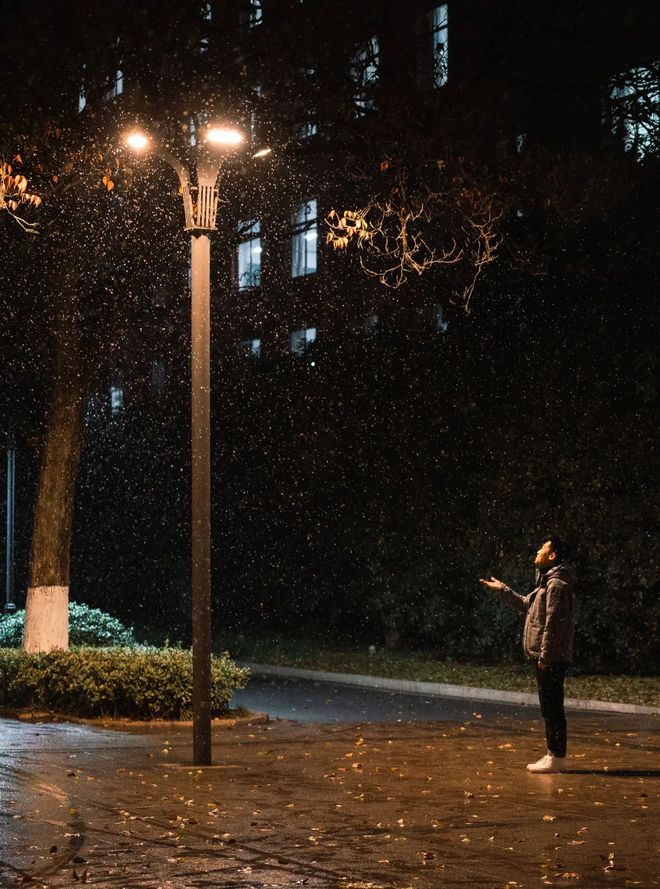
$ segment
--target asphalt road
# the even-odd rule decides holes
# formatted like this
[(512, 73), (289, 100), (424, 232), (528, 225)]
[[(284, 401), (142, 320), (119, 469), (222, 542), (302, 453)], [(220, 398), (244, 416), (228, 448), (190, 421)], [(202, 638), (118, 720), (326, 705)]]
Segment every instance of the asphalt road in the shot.
[[(481, 702), (451, 698), (431, 697), (305, 680), (274, 677), (253, 677), (246, 688), (236, 692), (231, 706), (239, 706), (251, 711), (266, 713), (270, 717), (290, 720), (302, 723), (341, 724), (422, 722), (449, 722), (459, 724), (473, 719), (475, 714), (485, 721), (493, 722), (500, 718), (519, 718), (526, 721), (540, 719), (539, 707), (514, 704)], [(657, 718), (633, 717), (602, 713), (597, 718), (598, 724), (620, 727), (625, 723), (657, 725)], [(569, 712), (569, 724), (587, 718), (587, 713)]]
[[(527, 725), (534, 721), (541, 729), (541, 716), (539, 706), (435, 697), (328, 683), (274, 676), (253, 676), (246, 687), (236, 692), (231, 702), (232, 707), (242, 707), (252, 712), (265, 713), (272, 719), (286, 719), (303, 724), (346, 725), (434, 722), (460, 724), (474, 720), (475, 716), (485, 723), (495, 724), (503, 720)], [(567, 711), (569, 727), (585, 723), (594, 723), (605, 729), (619, 730), (647, 727), (657, 731), (658, 717), (603, 712), (599, 713)]]
[(363, 722), (378, 723), (450, 721), (462, 722), (476, 711), (484, 715), (496, 716), (502, 714), (515, 715), (519, 713), (534, 714), (534, 709), (517, 705), (495, 704), (446, 698), (430, 697), (304, 680), (275, 677), (253, 677), (246, 688), (235, 692), (231, 705), (267, 714), (271, 717), (306, 723), (340, 723), (359, 724)]

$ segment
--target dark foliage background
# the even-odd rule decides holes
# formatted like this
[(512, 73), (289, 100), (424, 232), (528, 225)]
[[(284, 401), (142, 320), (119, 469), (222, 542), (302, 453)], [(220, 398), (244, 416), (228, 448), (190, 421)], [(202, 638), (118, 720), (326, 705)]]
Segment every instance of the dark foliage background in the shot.
[[(472, 316), (448, 311), (448, 330), (435, 331), (428, 314), (414, 313), (420, 295), (411, 288), (386, 294), (377, 334), (351, 329), (351, 297), (337, 303), (338, 333), (321, 331), (314, 351), (304, 361), (285, 356), (252, 361), (215, 342), (214, 592), (216, 629), (315, 635), (340, 642), (425, 647), (442, 656), (483, 661), (519, 658), (519, 619), (483, 592), (476, 579), (490, 571), (522, 591), (530, 589), (532, 554), (548, 529), (558, 529), (575, 542), (580, 608), (576, 657), (579, 668), (656, 672), (659, 605), (657, 286), (650, 220), (622, 215), (618, 226), (565, 238), (561, 256), (539, 277), (504, 269), (489, 277)], [(86, 443), (78, 486), (73, 546), (72, 597), (177, 640), (189, 641), (189, 510), (187, 337), (175, 333), (186, 329), (187, 299), (182, 295), (138, 318), (136, 356), (164, 347), (177, 370), (158, 393), (140, 377), (137, 359), (123, 412), (111, 419), (104, 395), (90, 399)], [(17, 590), (23, 590), (36, 460), (31, 435), (41, 396), (33, 389), (33, 399), (9, 400), (19, 425)], [(428, 277), (425, 303), (442, 302), (441, 281)], [(226, 307), (216, 306), (216, 322), (221, 329)]]
[[(454, 315), (445, 333), (434, 331), (425, 318), (416, 325), (398, 326), (395, 312), (374, 337), (359, 332), (322, 340), (308, 362), (288, 358), (266, 361), (239, 359), (233, 351), (217, 356), (215, 496), (215, 592), (217, 629), (316, 634), (346, 642), (428, 647), (441, 656), (483, 661), (518, 658), (518, 618), (483, 592), (476, 579), (491, 571), (523, 592), (531, 588), (533, 554), (548, 529), (558, 529), (575, 543), (580, 607), (576, 662), (582, 668), (642, 672), (657, 670), (658, 591), (657, 414), (656, 314), (633, 277), (608, 289), (576, 283), (569, 290), (548, 278), (518, 282), (511, 292), (483, 302), (474, 316)], [(145, 626), (165, 628), (172, 639), (188, 637), (188, 539), (186, 385), (181, 379), (158, 401), (135, 402), (104, 435), (89, 436), (80, 483), (74, 551), (75, 595)]]
[[(17, 590), (25, 590), (37, 460), (48, 396), (57, 285), (51, 274), (65, 255), (82, 274), (74, 306), (89, 375), (85, 449), (76, 491), (72, 596), (176, 640), (189, 638), (189, 510), (186, 252), (175, 181), (113, 152), (123, 124), (137, 116), (165, 123), (183, 138), (189, 107), (212, 107), (218, 95), (245, 117), (261, 103), (263, 138), (278, 144), (291, 136), (291, 95), (318, 111), (321, 135), (297, 166), (286, 153), (256, 179), (238, 174), (223, 193), (237, 212), (276, 217), (269, 246), (284, 259), (253, 304), (225, 298), (230, 275), (215, 283), (215, 373), (214, 584), (216, 629), (317, 634), (347, 642), (428, 647), (440, 656), (484, 660), (518, 657), (519, 620), (484, 593), (476, 579), (490, 570), (521, 590), (530, 588), (532, 554), (550, 527), (574, 539), (581, 597), (577, 657), (580, 668), (657, 671), (660, 556), (657, 485), (658, 183), (657, 139), (643, 159), (625, 155), (618, 136), (601, 119), (609, 78), (634, 66), (657, 66), (657, 13), (652, 4), (585, 3), (543, 7), (511, 1), (479, 37), (479, 12), (472, 14), (462, 76), (451, 77), (439, 108), (410, 102), (415, 75), (414, 40), (389, 40), (396, 52), (383, 58), (382, 110), (355, 123), (346, 58), (356, 35), (371, 35), (370, 4), (328, 17), (325, 4), (310, 4), (269, 32), (258, 53), (245, 31), (236, 54), (219, 15), (209, 25), (197, 4), (143, 3), (137, 20), (120, 1), (105, 16), (88, 4), (15, 6), (6, 31), (7, 76), (2, 91), (15, 132), (2, 143), (4, 157), (37, 139), (38, 149), (24, 170), (44, 197), (41, 239), (30, 244), (2, 218), (7, 256), (0, 302), (0, 408), (4, 428), (18, 433)], [(433, 272), (393, 293), (355, 275), (350, 256), (327, 259), (324, 281), (291, 295), (286, 218), (310, 180), (341, 206), (353, 206), (405, 167), (413, 191), (429, 170), (454, 169), (458, 160), (480, 188), (492, 189), (502, 206), (506, 246), (480, 282), (471, 317), (448, 309), (454, 281)], [(241, 360), (227, 342), (232, 310), (257, 325), (268, 311), (289, 321), (327, 300), (314, 356)], [(121, 64), (139, 88), (116, 107), (103, 101), (104, 82)], [(111, 418), (106, 395), (110, 376), (120, 369), (126, 381), (125, 408)], [(384, 33), (415, 30), (408, 8), (394, 3)], [(351, 331), (351, 319), (369, 310), (381, 316), (376, 336)], [(310, 45), (317, 49), (318, 87), (300, 91)], [(149, 382), (151, 360), (163, 357), (173, 370), (157, 393)], [(434, 331), (429, 308), (436, 302), (447, 311), (448, 331)], [(88, 80), (86, 112), (77, 114), (82, 63)], [(107, 194), (101, 177), (108, 164), (118, 186)], [(256, 83), (269, 84), (259, 104), (251, 93)], [(521, 154), (512, 147), (520, 134), (528, 145)], [(440, 213), (435, 234), (447, 236)]]

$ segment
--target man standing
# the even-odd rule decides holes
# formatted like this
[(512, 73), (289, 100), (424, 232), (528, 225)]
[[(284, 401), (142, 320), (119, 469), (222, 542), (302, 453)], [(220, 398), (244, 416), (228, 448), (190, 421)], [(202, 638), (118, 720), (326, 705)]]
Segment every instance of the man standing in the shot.
[(566, 561), (567, 551), (565, 542), (557, 535), (549, 535), (535, 556), (536, 587), (528, 596), (522, 596), (494, 577), (489, 580), (481, 579), (481, 584), (497, 593), (504, 602), (526, 613), (523, 636), (523, 646), (526, 657), (534, 661), (541, 710), (545, 725), (548, 753), (537, 761), (526, 766), (529, 771), (535, 773), (562, 772), (565, 762), (567, 737), (564, 707), (564, 682), (566, 670), (572, 656), (575, 619), (574, 599), (575, 575)]

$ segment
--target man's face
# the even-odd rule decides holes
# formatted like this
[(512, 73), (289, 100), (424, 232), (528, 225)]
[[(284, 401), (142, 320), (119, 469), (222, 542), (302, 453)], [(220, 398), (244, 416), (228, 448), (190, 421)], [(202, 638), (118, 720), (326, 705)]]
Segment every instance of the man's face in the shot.
[(535, 566), (540, 569), (548, 568), (556, 562), (556, 555), (553, 550), (551, 541), (547, 540), (538, 550), (534, 562)]

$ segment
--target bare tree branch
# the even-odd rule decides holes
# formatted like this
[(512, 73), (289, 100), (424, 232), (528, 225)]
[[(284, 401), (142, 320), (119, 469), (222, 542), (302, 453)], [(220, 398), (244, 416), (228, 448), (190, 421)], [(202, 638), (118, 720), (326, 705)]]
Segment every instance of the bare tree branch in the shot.
[(386, 286), (395, 289), (404, 284), (413, 273), (420, 276), (439, 266), (453, 266), (468, 274), (468, 282), (453, 294), (452, 300), (469, 311), (469, 304), (479, 277), (486, 266), (495, 260), (502, 240), (498, 227), (503, 211), (496, 207), (494, 197), (472, 186), (450, 187), (445, 191), (432, 191), (428, 187), (412, 189), (407, 186), (405, 170), (400, 170), (388, 195), (378, 194), (370, 198), (363, 208), (342, 211), (331, 210), (325, 220), (327, 227), (326, 242), (336, 250), (343, 250), (354, 244), (360, 252), (360, 263), (363, 270)]

